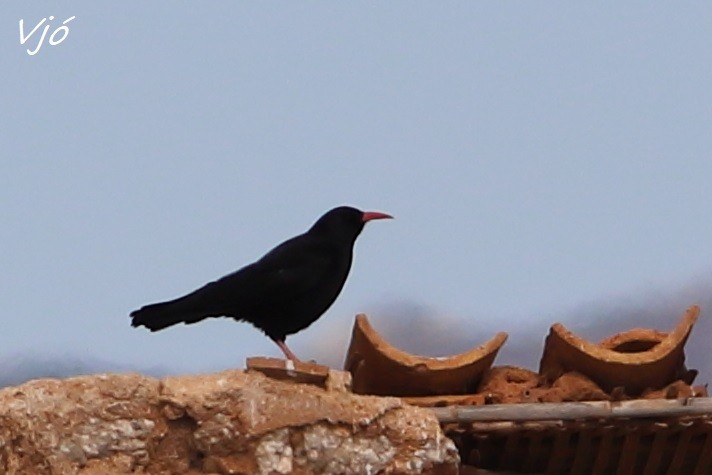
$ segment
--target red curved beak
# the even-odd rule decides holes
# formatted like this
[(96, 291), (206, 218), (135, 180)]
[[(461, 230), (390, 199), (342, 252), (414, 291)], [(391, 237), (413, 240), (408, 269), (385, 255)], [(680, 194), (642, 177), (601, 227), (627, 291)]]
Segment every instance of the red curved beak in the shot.
[(393, 216), (384, 213), (378, 212), (363, 212), (362, 219), (363, 222), (365, 223), (372, 220), (381, 219), (393, 219)]

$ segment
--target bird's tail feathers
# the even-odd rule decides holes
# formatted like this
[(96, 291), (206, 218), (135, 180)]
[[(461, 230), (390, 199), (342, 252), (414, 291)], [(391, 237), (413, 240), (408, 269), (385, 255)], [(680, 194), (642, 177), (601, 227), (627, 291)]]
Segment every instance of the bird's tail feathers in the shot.
[(171, 301), (147, 305), (137, 310), (133, 311), (130, 315), (132, 320), (131, 325), (137, 327), (142, 325), (153, 331), (157, 331), (178, 323), (194, 323), (206, 317), (202, 312), (191, 311), (184, 303), (185, 302), (181, 299)]

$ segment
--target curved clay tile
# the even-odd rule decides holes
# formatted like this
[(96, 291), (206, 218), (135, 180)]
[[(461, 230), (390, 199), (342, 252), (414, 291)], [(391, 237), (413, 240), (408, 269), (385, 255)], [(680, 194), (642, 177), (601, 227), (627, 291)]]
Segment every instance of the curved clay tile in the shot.
[(507, 338), (507, 334), (502, 332), (484, 344), (461, 354), (439, 358), (414, 355), (398, 349), (384, 340), (369, 323), (367, 317), (362, 314), (357, 315), (353, 330), (352, 339), (346, 356), (345, 369), (353, 374), (353, 392), (363, 394), (403, 396), (418, 396), (473, 393), (483, 374), (492, 364), (499, 350)]
[(618, 333), (599, 342), (600, 347), (624, 353), (636, 353), (649, 350), (664, 340), (669, 334), (669, 333), (651, 329), (632, 329), (627, 331)]
[(606, 339), (599, 345), (589, 342), (574, 334), (558, 323), (553, 325), (547, 338), (540, 366), (540, 373), (552, 381), (566, 371), (577, 371), (589, 377), (607, 391), (617, 387), (623, 387), (629, 395), (638, 394), (648, 388), (661, 388), (673, 382), (684, 369), (684, 345), (699, 315), (699, 307), (693, 306), (687, 310), (674, 330), (667, 334), (653, 331), (632, 330)]

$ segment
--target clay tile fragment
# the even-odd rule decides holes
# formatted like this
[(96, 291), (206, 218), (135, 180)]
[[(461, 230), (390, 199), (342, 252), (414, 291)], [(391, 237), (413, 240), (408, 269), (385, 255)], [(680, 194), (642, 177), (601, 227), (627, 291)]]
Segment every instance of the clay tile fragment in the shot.
[(532, 391), (539, 386), (539, 375), (529, 370), (522, 368), (510, 366), (500, 366), (494, 367), (485, 372), (479, 385), (477, 392), (487, 396), (489, 401), (499, 403), (509, 403), (532, 402)]
[(274, 379), (310, 384), (323, 385), (329, 376), (329, 367), (313, 363), (264, 357), (248, 357), (246, 363), (248, 371), (254, 371), (262, 373)]
[(602, 391), (601, 388), (588, 378), (578, 372), (572, 371), (564, 374), (556, 380), (551, 388), (558, 391), (561, 398), (561, 402), (582, 401), (591, 401), (610, 400), (609, 395)]
[(669, 334), (669, 333), (651, 329), (645, 329), (638, 328), (618, 333), (602, 340), (599, 344), (600, 347), (624, 353), (638, 353), (649, 350), (664, 340)]
[(359, 314), (356, 318), (344, 368), (353, 374), (353, 392), (361, 394), (407, 396), (452, 395), (473, 393), (484, 372), (490, 368), (499, 350), (507, 338), (507, 334), (501, 332), (485, 343), (468, 351), (448, 357), (427, 357), (410, 354), (395, 347), (383, 339), (373, 328), (365, 315)]
[(699, 315), (699, 307), (693, 305), (685, 313), (674, 330), (668, 333), (637, 329), (615, 335), (596, 345), (576, 335), (558, 323), (553, 325), (547, 338), (540, 366), (540, 373), (551, 382), (567, 371), (576, 371), (586, 376), (608, 392), (617, 387), (623, 387), (628, 394), (639, 394), (649, 388), (656, 389), (663, 388), (677, 379), (686, 372), (684, 365), (684, 345)]
[(641, 398), (646, 399), (684, 399), (696, 396), (694, 388), (680, 380), (678, 380), (661, 389), (655, 390), (647, 390), (642, 393)]

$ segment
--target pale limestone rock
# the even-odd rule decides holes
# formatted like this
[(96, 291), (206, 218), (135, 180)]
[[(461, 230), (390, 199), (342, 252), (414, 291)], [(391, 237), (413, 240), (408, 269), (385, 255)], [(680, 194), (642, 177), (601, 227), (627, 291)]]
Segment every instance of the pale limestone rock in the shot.
[(430, 412), (403, 404), (399, 399), (358, 396), (346, 392), (348, 378), (326, 390), (315, 386), (275, 381), (257, 373), (226, 371), (215, 374), (167, 378), (162, 381), (134, 374), (85, 376), (62, 380), (37, 380), (17, 387), (0, 390), (0, 475), (106, 475), (136, 473), (150, 475), (245, 474), (456, 474), (459, 460), (454, 444), (443, 435), (435, 418)]

